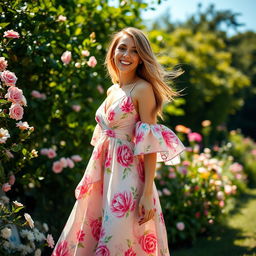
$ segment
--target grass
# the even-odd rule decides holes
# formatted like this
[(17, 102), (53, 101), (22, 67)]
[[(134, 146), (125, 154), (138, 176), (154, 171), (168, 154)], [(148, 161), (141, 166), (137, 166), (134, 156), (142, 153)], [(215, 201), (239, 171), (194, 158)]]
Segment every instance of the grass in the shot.
[(247, 189), (245, 193), (241, 194), (237, 200), (234, 208), (230, 211), (225, 225), (221, 226), (218, 232), (214, 232), (214, 233), (204, 237), (199, 237), (195, 244), (192, 246), (184, 247), (180, 249), (173, 249), (170, 247), (171, 252), (171, 256), (256, 256), (256, 188), (250, 188), (252, 189)]

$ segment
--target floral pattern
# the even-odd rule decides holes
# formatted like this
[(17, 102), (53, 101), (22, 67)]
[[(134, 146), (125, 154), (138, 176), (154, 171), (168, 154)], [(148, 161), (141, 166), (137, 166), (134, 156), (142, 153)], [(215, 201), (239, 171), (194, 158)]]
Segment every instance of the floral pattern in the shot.
[(143, 225), (139, 225), (139, 219), (137, 206), (142, 193), (145, 180), (144, 155), (150, 153), (157, 152), (157, 162), (164, 162), (170, 164), (176, 163), (179, 155), (185, 148), (173, 131), (161, 124), (149, 124), (141, 121), (133, 103), (131, 96), (125, 94), (112, 104), (108, 110), (105, 109), (105, 100), (96, 112), (95, 119), (97, 123), (90, 143), (94, 148), (81, 180), (75, 190), (76, 201), (62, 232), (55, 246), (52, 256), (81, 256), (85, 255), (104, 256), (116, 255), (129, 256), (170, 256), (165, 225), (157, 190), (153, 182), (153, 200), (156, 213), (154, 218)]

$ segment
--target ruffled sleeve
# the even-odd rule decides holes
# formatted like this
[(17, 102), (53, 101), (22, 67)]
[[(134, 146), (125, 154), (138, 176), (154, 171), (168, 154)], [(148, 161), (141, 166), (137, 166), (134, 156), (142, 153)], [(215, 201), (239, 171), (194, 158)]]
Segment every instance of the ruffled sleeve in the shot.
[(180, 159), (179, 155), (185, 150), (185, 147), (173, 131), (167, 127), (161, 124), (151, 124), (145, 123), (141, 121), (138, 121), (135, 126), (134, 149), (134, 155), (142, 155), (152, 153), (157, 153), (157, 162), (162, 162), (164, 161), (166, 165), (174, 165), (180, 163)]
[(102, 129), (98, 123), (97, 124), (95, 127), (90, 143), (92, 146), (95, 146), (97, 141), (98, 141), (101, 135)]

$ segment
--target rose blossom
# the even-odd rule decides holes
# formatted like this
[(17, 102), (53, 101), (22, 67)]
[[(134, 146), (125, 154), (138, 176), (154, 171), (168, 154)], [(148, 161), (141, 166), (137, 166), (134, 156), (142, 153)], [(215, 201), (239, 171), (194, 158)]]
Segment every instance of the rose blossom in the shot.
[(25, 120), (25, 122), (19, 121), (20, 122), (16, 123), (16, 127), (17, 127), (21, 130), (26, 130), (31, 128), (31, 126), (30, 128), (28, 124)]
[(10, 108), (9, 107), (9, 112), (10, 118), (17, 120), (18, 120), (22, 119), (24, 112), (23, 107), (18, 104), (13, 104), (13, 102)]
[(102, 220), (100, 219), (95, 219), (91, 221), (90, 224), (92, 234), (96, 241), (98, 241), (100, 237), (100, 235), (102, 224)]
[(133, 153), (131, 149), (126, 145), (122, 145), (118, 147), (117, 152), (117, 159), (118, 163), (122, 165), (124, 167), (128, 167), (133, 161)]
[(7, 67), (8, 65), (8, 64), (4, 57), (0, 57), (0, 72), (4, 71)]
[(71, 52), (70, 51), (66, 51), (62, 54), (61, 59), (64, 64), (69, 64), (71, 60), (72, 56)]
[(54, 250), (52, 256), (69, 256), (70, 254), (69, 255), (68, 243), (65, 239), (64, 241), (60, 242)]
[(55, 155), (57, 155), (55, 150), (51, 148), (49, 149), (48, 149), (47, 153), (47, 157), (51, 159), (55, 157), (57, 156)]
[(67, 161), (68, 160), (64, 157), (63, 157), (59, 160), (62, 164), (63, 168), (66, 168), (68, 166)]
[(1, 232), (1, 236), (5, 239), (6, 239), (10, 238), (12, 234), (12, 230), (10, 228), (6, 227), (2, 229)]
[(31, 228), (34, 228), (34, 222), (31, 217), (28, 213), (25, 213), (24, 216), (26, 220)]
[(0, 144), (1, 144), (5, 143), (8, 138), (10, 138), (10, 135), (7, 129), (0, 128)]
[(13, 102), (11, 103), (16, 103), (20, 104), (20, 103), (22, 100), (23, 93), (22, 90), (14, 86), (15, 87), (9, 87), (7, 93), (4, 97), (8, 99), (6, 100)]
[(101, 245), (97, 247), (95, 254), (95, 256), (110, 256), (110, 254), (109, 250), (106, 245)]
[(81, 110), (81, 106), (79, 105), (72, 105), (72, 109), (76, 112), (79, 112)]
[(25, 206), (21, 203), (17, 201), (13, 201), (13, 204), (17, 207), (22, 207)]
[(55, 245), (54, 240), (51, 234), (48, 234), (46, 239), (48, 246), (49, 247), (54, 248), (54, 243)]
[(8, 86), (14, 86), (16, 84), (17, 78), (15, 74), (16, 73), (11, 72), (7, 70), (6, 70), (2, 72), (0, 76), (2, 81)]
[(90, 52), (87, 50), (82, 50), (82, 56), (85, 56), (86, 57), (90, 55)]
[(67, 20), (67, 17), (62, 15), (59, 15), (57, 19), (58, 22), (63, 22)]
[(31, 96), (35, 97), (33, 98), (46, 99), (46, 95), (43, 93), (38, 92), (40, 91), (34, 90), (31, 92)]
[(74, 162), (78, 162), (82, 161), (82, 159), (80, 155), (72, 155), (71, 158)]
[(134, 109), (134, 105), (133, 105), (131, 97), (127, 97), (122, 103), (120, 107), (123, 112), (128, 113), (133, 111)]
[(111, 201), (111, 210), (114, 215), (119, 218), (124, 217), (129, 211), (133, 211), (135, 207), (135, 201), (133, 201), (133, 197), (131, 192), (128, 192), (126, 191), (122, 193), (116, 193)]
[(125, 252), (124, 256), (136, 256), (136, 254), (132, 248), (130, 248), (126, 251)]
[(102, 94), (104, 93), (104, 90), (102, 86), (100, 85), (98, 85), (97, 88), (98, 92)]
[(53, 172), (58, 173), (62, 172), (63, 168), (63, 166), (61, 162), (59, 161), (55, 161), (53, 164), (52, 168)]
[(11, 38), (19, 38), (20, 37), (18, 32), (17, 32), (13, 30), (9, 30), (4, 32), (4, 36), (2, 37)]
[(67, 164), (69, 168), (73, 168), (74, 167), (74, 163), (70, 158), (66, 158)]
[(9, 192), (7, 191), (11, 190), (11, 185), (9, 183), (4, 183), (2, 186), (2, 190), (5, 192)]
[(194, 132), (190, 133), (189, 132), (188, 137), (189, 141), (191, 142), (195, 141), (196, 142), (201, 142), (202, 141), (202, 137), (201, 134)]
[(146, 234), (140, 237), (139, 242), (143, 250), (144, 251), (149, 254), (155, 252), (157, 243), (157, 239), (155, 235), (155, 234), (150, 233), (152, 234)]
[(186, 225), (182, 222), (178, 222), (176, 225), (177, 229), (181, 231), (184, 230), (185, 226)]
[(92, 55), (89, 59), (89, 61), (87, 63), (88, 66), (91, 67), (95, 67), (97, 63), (97, 61), (95, 57), (93, 56)]
[(43, 148), (40, 150), (40, 154), (43, 155), (47, 155), (48, 153), (48, 149), (47, 148)]

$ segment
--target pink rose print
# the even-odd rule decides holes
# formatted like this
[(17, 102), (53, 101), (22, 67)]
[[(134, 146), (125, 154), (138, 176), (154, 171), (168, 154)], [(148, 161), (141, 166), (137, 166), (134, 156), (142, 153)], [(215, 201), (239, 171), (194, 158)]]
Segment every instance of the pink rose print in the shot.
[(109, 250), (106, 245), (100, 245), (96, 250), (95, 256), (110, 256), (110, 254)]
[(95, 119), (97, 122), (98, 123), (100, 123), (100, 120), (99, 115), (98, 117), (96, 114)]
[(60, 242), (55, 249), (52, 255), (53, 256), (68, 256), (70, 255), (67, 246), (68, 248), (68, 244), (67, 241), (63, 240), (65, 241)]
[(131, 97), (127, 97), (124, 101), (123, 100), (120, 107), (123, 112), (128, 113), (133, 111), (134, 109), (134, 105), (133, 105)]
[(115, 137), (115, 132), (113, 130), (109, 129), (106, 131), (106, 135), (110, 137)]
[(109, 154), (108, 156), (107, 154), (105, 164), (105, 168), (106, 168), (110, 167), (112, 158)]
[(79, 230), (76, 234), (78, 242), (82, 242), (84, 239), (85, 234), (83, 230)]
[(82, 185), (77, 186), (77, 188), (75, 190), (75, 195), (76, 199), (80, 199), (82, 198), (84, 194), (89, 193), (91, 192), (93, 184), (92, 185), (90, 177), (85, 177), (84, 181), (83, 181)]
[(134, 249), (130, 248), (126, 251), (125, 252), (124, 256), (136, 256), (137, 254), (132, 250)]
[(102, 220), (100, 219), (95, 219), (90, 222), (91, 231), (93, 236), (96, 240), (97, 241), (99, 240), (101, 232)]
[(156, 246), (157, 240), (155, 235), (151, 233), (152, 234), (146, 234), (140, 237), (139, 242), (144, 252), (145, 251), (147, 253), (154, 253), (156, 249)]
[(135, 137), (135, 144), (136, 144), (142, 141), (144, 136), (144, 132), (137, 132), (136, 136)]
[(168, 146), (173, 148), (172, 142), (173, 143), (174, 141), (177, 145), (178, 143), (176, 136), (171, 132), (167, 130), (163, 130), (162, 133), (162, 135), (167, 145)]
[(133, 211), (135, 208), (135, 201), (133, 201), (133, 197), (131, 192), (126, 192), (126, 191), (122, 193), (116, 193), (113, 198), (111, 202), (111, 210), (114, 215), (119, 218), (124, 217), (127, 212), (128, 214), (128, 211)]
[(117, 152), (117, 158), (118, 164), (119, 162), (122, 166), (127, 167), (133, 162), (133, 153), (131, 149), (126, 145), (122, 145), (118, 147)]
[(163, 213), (161, 211), (160, 215), (160, 219), (163, 224), (165, 224), (164, 217), (163, 218)]
[(108, 115), (108, 119), (109, 121), (113, 121), (114, 120), (115, 112), (113, 110), (109, 112)]
[(139, 163), (137, 167), (138, 174), (141, 181), (144, 182), (145, 180), (145, 179), (144, 164), (142, 158), (141, 160), (140, 158)]
[(93, 160), (95, 160), (99, 159), (99, 158), (101, 155), (101, 147), (97, 146), (99, 147), (94, 148), (93, 155)]

